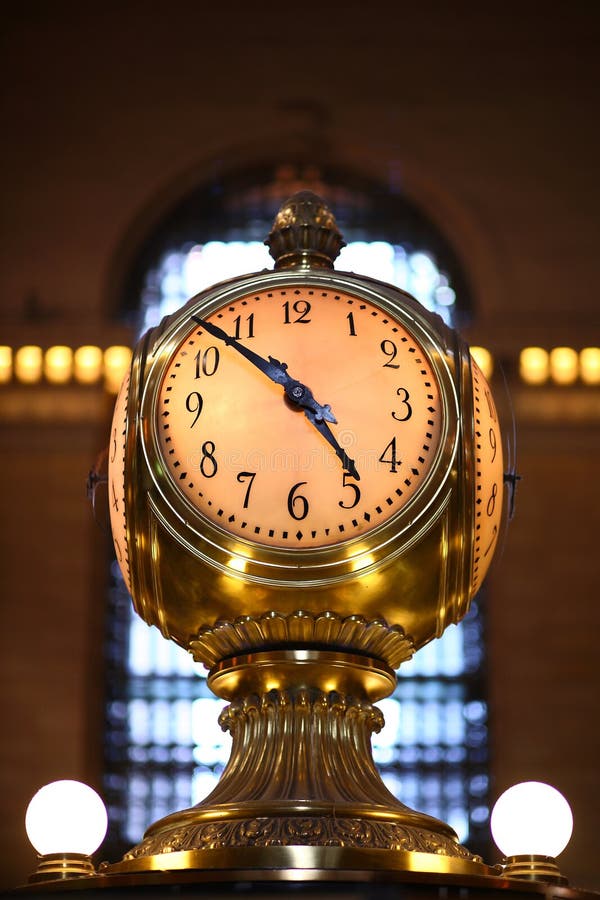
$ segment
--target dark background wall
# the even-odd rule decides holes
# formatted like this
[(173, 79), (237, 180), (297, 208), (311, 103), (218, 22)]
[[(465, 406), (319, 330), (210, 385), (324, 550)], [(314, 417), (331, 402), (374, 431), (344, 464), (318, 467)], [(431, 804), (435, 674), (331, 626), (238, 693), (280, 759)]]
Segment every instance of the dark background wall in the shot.
[[(450, 238), (469, 276), (477, 314), (466, 336), (511, 362), (524, 345), (600, 345), (598, 225), (600, 221), (598, 100), (600, 16), (594, 3), (493, 5), (471, 3), (282, 5), (105, 3), (93, 7), (59, 3), (28, 3), (3, 13), (2, 239), (0, 243), (0, 344), (111, 343), (131, 337), (113, 318), (130, 260), (163, 212), (188, 190), (247, 165), (298, 158), (344, 166), (409, 196)], [(102, 627), (105, 541), (93, 526), (84, 494), (84, 479), (97, 451), (106, 443), (110, 402), (100, 391), (0, 388), (0, 593), (2, 884), (22, 882), (35, 864), (21, 826), (26, 803), (42, 783), (64, 776), (99, 783), (101, 775)], [(519, 433), (519, 467), (524, 477), (515, 520), (488, 587), (494, 793), (524, 778), (550, 781), (567, 795), (575, 811), (575, 834), (561, 866), (575, 884), (600, 888), (597, 860), (599, 727), (597, 666), (600, 407), (597, 389), (526, 389), (516, 381), (512, 386)]]

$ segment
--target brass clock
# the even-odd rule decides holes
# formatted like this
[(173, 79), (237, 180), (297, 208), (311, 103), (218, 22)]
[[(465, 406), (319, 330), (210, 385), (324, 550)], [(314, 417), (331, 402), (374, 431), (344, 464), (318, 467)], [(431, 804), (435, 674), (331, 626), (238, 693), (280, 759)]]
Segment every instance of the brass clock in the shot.
[[(406, 293), (371, 278), (332, 270), (342, 241), (332, 215), (317, 197), (304, 191), (281, 208), (269, 240), (276, 269), (231, 280), (199, 294), (140, 340), (114, 412), (109, 475), (116, 552), (138, 613), (208, 666), (210, 687), (233, 704), (221, 723), (234, 734), (232, 757), (215, 792), (198, 806), (158, 822), (121, 865), (127, 871), (153, 867), (157, 854), (278, 845), (338, 846), (418, 852), (435, 871), (443, 858), (478, 866), (447, 825), (407, 809), (384, 788), (370, 756), (369, 733), (381, 726), (381, 714), (370, 704), (393, 691), (396, 668), (417, 649), (463, 617), (488, 568), (498, 538), (503, 494), (501, 438), (489, 386), (458, 335)], [(175, 857), (169, 865), (210, 865), (206, 857)], [(292, 759), (302, 760), (290, 775)]]
[[(401, 625), (418, 647), (463, 615), (485, 572), (497, 540), (502, 504), (502, 453), (496, 413), (487, 383), (456, 334), (402, 291), (366, 277), (331, 271), (331, 260), (317, 247), (304, 254), (285, 253), (285, 227), (274, 230), (278, 266), (275, 271), (236, 279), (200, 294), (142, 339), (116, 406), (112, 432), (111, 484), (116, 552), (138, 611), (185, 647), (201, 628), (224, 618), (276, 610), (287, 614), (300, 607), (319, 610), (323, 603), (341, 615), (360, 613)], [(335, 241), (336, 233), (321, 226), (321, 240)], [(242, 592), (242, 584), (256, 585), (256, 591)]]

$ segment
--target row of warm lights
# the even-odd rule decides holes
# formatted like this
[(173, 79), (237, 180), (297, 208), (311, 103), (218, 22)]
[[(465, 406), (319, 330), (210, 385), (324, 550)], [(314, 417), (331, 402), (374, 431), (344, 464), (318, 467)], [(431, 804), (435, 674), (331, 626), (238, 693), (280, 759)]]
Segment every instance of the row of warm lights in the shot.
[(600, 348), (594, 347), (587, 347), (578, 352), (571, 347), (557, 347), (549, 351), (539, 347), (528, 347), (521, 351), (519, 371), (522, 379), (532, 385), (542, 384), (550, 380), (559, 385), (569, 385), (575, 383), (579, 378), (584, 384), (593, 385), (600, 385)]
[(104, 349), (93, 345), (85, 345), (74, 349), (64, 345), (51, 346), (45, 350), (35, 345), (24, 345), (15, 350), (8, 346), (0, 346), (0, 384), (9, 382), (14, 378), (22, 384), (36, 384), (44, 379), (47, 383), (59, 385), (65, 384), (73, 380), (82, 385), (93, 385), (103, 380), (108, 391), (116, 393), (131, 361), (131, 347), (115, 345)]
[[(0, 384), (9, 382), (14, 378), (22, 384), (35, 384), (43, 379), (52, 384), (65, 384), (73, 380), (81, 384), (96, 384), (103, 378), (108, 391), (116, 393), (131, 360), (131, 348), (124, 346), (111, 346), (104, 350), (94, 345), (86, 345), (73, 349), (64, 345), (52, 346), (45, 350), (35, 345), (27, 345), (14, 350), (8, 346), (0, 346)], [(551, 381), (559, 385), (570, 385), (579, 380), (588, 385), (600, 385), (600, 347), (586, 347), (579, 352), (569, 347), (557, 347), (549, 351), (539, 347), (527, 347), (521, 351), (519, 361), (519, 374), (526, 384), (538, 385)], [(473, 346), (470, 351), (488, 380), (493, 373), (494, 361), (491, 353), (485, 347)]]
[[(101, 844), (107, 831), (107, 814), (103, 801), (93, 789), (79, 782), (67, 780), (51, 783), (40, 789), (31, 800), (26, 813), (26, 829), (29, 839), (40, 856), (37, 870), (28, 880), (36, 882), (96, 874), (90, 857)], [(508, 877), (566, 883), (554, 860), (568, 844), (573, 829), (573, 818), (569, 804), (561, 793), (547, 784), (534, 781), (517, 784), (505, 791), (495, 804), (491, 818), (491, 829), (494, 840), (505, 857), (503, 872)]]
[[(519, 354), (519, 375), (524, 382), (531, 385), (540, 385), (549, 381), (558, 385), (571, 385), (579, 381), (587, 385), (600, 385), (600, 347), (587, 347), (579, 351), (569, 347), (555, 347), (549, 351), (540, 347), (526, 347)], [(494, 366), (493, 357), (486, 348), (475, 346), (470, 348), (473, 356), (487, 378), (491, 377)]]

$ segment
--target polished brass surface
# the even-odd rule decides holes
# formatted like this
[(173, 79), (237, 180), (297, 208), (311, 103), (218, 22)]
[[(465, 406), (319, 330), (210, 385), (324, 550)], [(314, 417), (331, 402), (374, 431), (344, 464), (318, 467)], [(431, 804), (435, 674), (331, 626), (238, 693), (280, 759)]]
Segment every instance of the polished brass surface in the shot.
[(245, 870), (246, 878), (251, 877), (279, 881), (326, 880), (334, 875), (350, 880), (365, 880), (357, 873), (369, 871), (381, 874), (397, 872), (466, 877), (488, 877), (491, 885), (497, 886), (496, 870), (477, 861), (438, 854), (398, 850), (391, 852), (379, 849), (338, 846), (284, 846), (272, 845), (264, 847), (243, 846), (232, 852), (231, 848), (172, 852), (168, 854), (157, 854), (141, 858), (131, 858), (115, 864), (100, 866), (100, 872), (110, 876), (127, 873), (162, 872), (195, 869), (216, 872), (227, 869), (234, 874)]
[(503, 874), (507, 877), (532, 881), (543, 881), (553, 884), (568, 884), (567, 878), (562, 875), (555, 859), (544, 855), (523, 854), (508, 857), (504, 862)]
[(352, 696), (364, 696), (371, 701), (382, 699), (392, 692), (396, 684), (396, 674), (386, 665), (379, 661), (347, 653), (308, 649), (288, 649), (257, 652), (223, 660), (212, 669), (208, 677), (208, 685), (217, 696), (230, 700), (251, 694), (266, 694), (272, 690), (285, 691), (322, 685), (325, 693), (335, 693)]
[[(384, 726), (382, 713), (369, 699), (386, 695), (394, 688), (395, 676), (385, 664), (364, 656), (319, 650), (286, 650), (224, 659), (210, 674), (212, 689), (224, 696), (239, 696), (221, 714), (219, 723), (232, 734), (232, 755), (214, 791), (195, 807), (170, 815), (150, 827), (141, 843), (127, 854), (124, 860), (154, 867), (153, 857), (190, 851), (231, 849), (233, 864), (238, 847), (333, 846), (423, 854), (481, 864), (480, 860), (459, 844), (452, 829), (442, 821), (411, 811), (385, 788), (371, 756), (370, 735)], [(266, 684), (269, 677), (287, 685), (256, 694), (244, 693), (249, 685)], [(330, 680), (353, 688), (352, 696), (328, 687)]]
[(352, 615), (343, 618), (336, 613), (327, 610), (315, 615), (303, 610), (298, 610), (286, 615), (271, 610), (258, 617), (240, 616), (232, 621), (219, 621), (213, 626), (204, 625), (196, 637), (189, 640), (189, 649), (195, 661), (201, 662), (210, 669), (221, 660), (255, 649), (275, 649), (283, 646), (298, 647), (328, 647), (344, 649), (348, 652), (354, 651), (385, 662), (391, 669), (397, 669), (401, 663), (411, 658), (414, 651), (414, 644), (399, 626), (390, 626), (382, 619), (368, 621), (361, 615)]
[(283, 204), (276, 217), (271, 231), (266, 241), (271, 255), (275, 261), (275, 269), (299, 265), (306, 266), (320, 266), (332, 268), (334, 262), (345, 243), (339, 230), (334, 216), (318, 195), (306, 190), (297, 193)]
[[(234, 622), (243, 616), (259, 619), (272, 611), (287, 617), (300, 609), (317, 618), (327, 611), (343, 619), (359, 614), (368, 622), (383, 620), (392, 628), (400, 628), (416, 648), (442, 634), (447, 625), (463, 617), (470, 603), (470, 570), (473, 547), (473, 430), (469, 350), (440, 321), (433, 332), (428, 312), (402, 294), (403, 307), (398, 306), (399, 291), (368, 279), (342, 273), (295, 269), (250, 276), (204, 294), (145, 337), (134, 354), (129, 391), (126, 460), (127, 535), (132, 595), (137, 612), (150, 624), (158, 625), (163, 634), (188, 649), (204, 629), (215, 629), (220, 621)], [(373, 301), (403, 322), (417, 336), (433, 367), (444, 407), (442, 439), (436, 463), (419, 493), (396, 517), (361, 537), (325, 547), (299, 550), (274, 548), (237, 538), (212, 524), (188, 503), (165, 473), (156, 444), (156, 393), (172, 353), (190, 328), (190, 316), (196, 309), (207, 315), (219, 305), (255, 290), (284, 285), (336, 286)], [(457, 396), (462, 396), (463, 417), (459, 417)]]
[(95, 874), (95, 869), (89, 855), (70, 853), (55, 853), (39, 856), (37, 869), (29, 878), (29, 882), (35, 885), (51, 881), (87, 877)]

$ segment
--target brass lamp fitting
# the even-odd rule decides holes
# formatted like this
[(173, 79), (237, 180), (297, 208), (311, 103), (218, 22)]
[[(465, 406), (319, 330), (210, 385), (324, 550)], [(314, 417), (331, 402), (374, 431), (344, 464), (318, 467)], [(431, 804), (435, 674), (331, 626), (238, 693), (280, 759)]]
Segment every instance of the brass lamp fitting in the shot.
[(71, 853), (53, 853), (39, 856), (37, 869), (28, 879), (29, 883), (35, 883), (65, 879), (78, 878), (84, 876), (90, 876), (96, 873), (91, 857), (85, 854)]
[(562, 885), (568, 885), (568, 879), (562, 875), (554, 857), (534, 854), (520, 854), (507, 857), (503, 862), (503, 874), (508, 877), (522, 880), (541, 881)]

